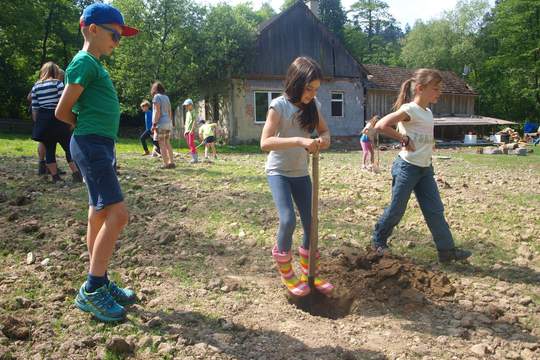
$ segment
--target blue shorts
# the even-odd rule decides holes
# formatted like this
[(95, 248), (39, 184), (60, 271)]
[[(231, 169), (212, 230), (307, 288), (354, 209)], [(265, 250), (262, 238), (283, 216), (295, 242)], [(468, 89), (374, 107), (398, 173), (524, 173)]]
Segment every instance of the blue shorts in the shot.
[(70, 142), (70, 148), (73, 159), (79, 168), (86, 184), (89, 196), (89, 205), (93, 207), (98, 211), (109, 205), (123, 201), (123, 196), (114, 166), (115, 160), (115, 155), (114, 150), (115, 144), (113, 139), (97, 135), (73, 135)]

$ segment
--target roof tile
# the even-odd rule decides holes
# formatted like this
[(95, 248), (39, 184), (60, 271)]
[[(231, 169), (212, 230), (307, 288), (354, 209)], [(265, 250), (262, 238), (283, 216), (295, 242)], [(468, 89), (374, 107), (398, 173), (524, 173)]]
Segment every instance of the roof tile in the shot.
[[(415, 69), (408, 69), (396, 67), (392, 67), (383, 65), (362, 64), (372, 76), (368, 76), (368, 88), (375, 89), (398, 91), (402, 83), (413, 75)], [(467, 83), (453, 72), (449, 71), (439, 71), (443, 77), (443, 93), (470, 95), (478, 95)]]

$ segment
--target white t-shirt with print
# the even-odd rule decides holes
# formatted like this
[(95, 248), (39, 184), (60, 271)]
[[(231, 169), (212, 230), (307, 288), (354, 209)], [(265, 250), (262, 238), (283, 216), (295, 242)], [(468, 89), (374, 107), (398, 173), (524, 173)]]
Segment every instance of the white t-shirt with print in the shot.
[(401, 134), (406, 135), (412, 140), (415, 147), (415, 151), (409, 151), (402, 149), (399, 154), (402, 159), (414, 165), (421, 167), (430, 167), (434, 143), (434, 122), (433, 115), (430, 109), (425, 109), (414, 102), (401, 105), (400, 109), (409, 115), (410, 121), (403, 121), (398, 123), (398, 130)]

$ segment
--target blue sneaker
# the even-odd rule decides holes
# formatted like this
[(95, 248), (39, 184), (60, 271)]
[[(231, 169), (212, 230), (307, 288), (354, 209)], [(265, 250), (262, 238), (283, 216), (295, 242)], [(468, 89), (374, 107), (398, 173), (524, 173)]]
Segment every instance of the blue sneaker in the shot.
[(134, 304), (136, 301), (136, 295), (134, 291), (130, 289), (118, 287), (113, 281), (109, 281), (108, 290), (111, 295), (115, 301), (119, 304), (123, 306)]
[(125, 309), (114, 300), (109, 291), (106, 285), (102, 286), (92, 293), (88, 293), (85, 289), (85, 283), (83, 283), (75, 299), (75, 305), (81, 310), (92, 314), (101, 321), (108, 322), (112, 322), (124, 320), (126, 313)]

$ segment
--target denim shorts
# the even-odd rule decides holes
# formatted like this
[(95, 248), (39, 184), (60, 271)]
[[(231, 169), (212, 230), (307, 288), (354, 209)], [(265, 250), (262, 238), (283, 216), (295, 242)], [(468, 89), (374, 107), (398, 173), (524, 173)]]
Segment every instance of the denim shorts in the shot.
[(98, 211), (109, 205), (123, 201), (123, 196), (114, 166), (115, 160), (114, 148), (115, 144), (113, 139), (97, 135), (73, 135), (71, 139), (70, 146), (71, 153), (73, 158), (80, 170), (86, 184), (89, 196), (89, 205), (93, 207)]

